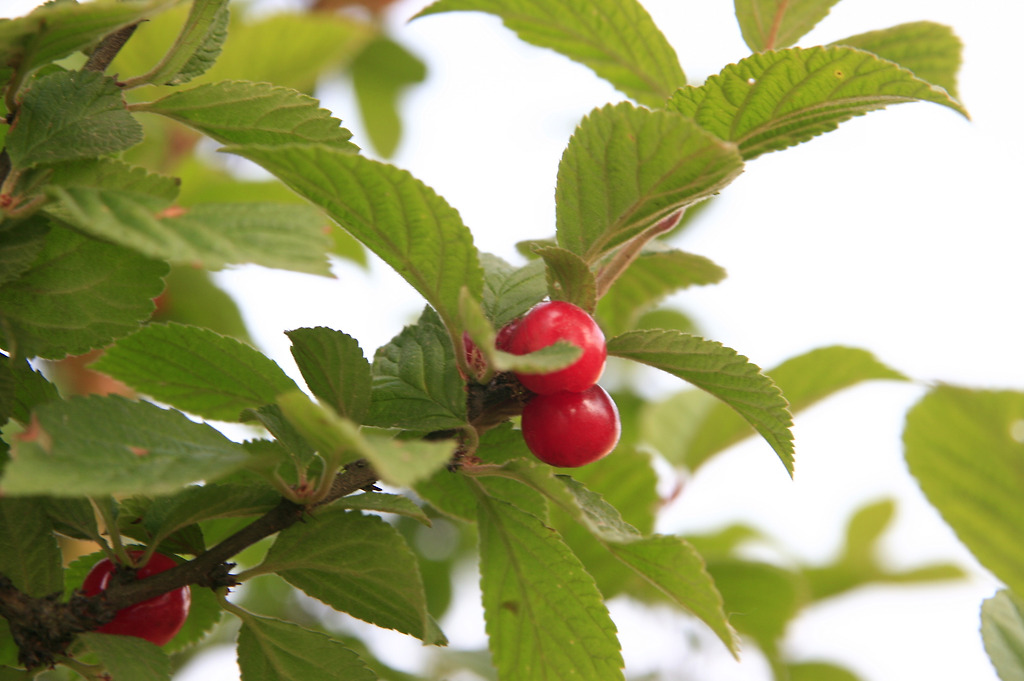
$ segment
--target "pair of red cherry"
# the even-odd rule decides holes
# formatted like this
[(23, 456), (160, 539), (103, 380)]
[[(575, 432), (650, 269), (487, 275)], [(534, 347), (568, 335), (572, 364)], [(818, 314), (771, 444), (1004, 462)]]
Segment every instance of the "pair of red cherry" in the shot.
[(619, 439), (621, 428), (617, 407), (606, 391), (596, 384), (604, 369), (607, 353), (604, 335), (593, 318), (582, 308), (563, 301), (551, 301), (537, 304), (521, 318), (513, 321), (500, 330), (496, 343), (498, 349), (517, 355), (526, 354), (565, 340), (581, 348), (582, 354), (572, 365), (554, 372), (543, 374), (515, 373), (521, 384), (535, 394), (526, 404), (522, 412), (521, 427), (524, 439), (531, 452), (545, 463), (560, 467), (578, 467), (598, 460), (613, 450)]

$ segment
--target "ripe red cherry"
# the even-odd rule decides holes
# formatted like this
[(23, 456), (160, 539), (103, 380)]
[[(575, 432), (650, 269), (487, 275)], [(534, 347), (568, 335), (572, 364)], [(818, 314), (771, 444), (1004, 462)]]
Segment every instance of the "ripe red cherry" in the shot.
[[(190, 604), (190, 588), (185, 586), (117, 611), (114, 619), (98, 628), (98, 632), (139, 637), (161, 646), (170, 641), (180, 629), (188, 616)], [(94, 565), (83, 582), (82, 589), (87, 596), (94, 596), (109, 588), (116, 566), (109, 559), (105, 558)], [(173, 568), (177, 564), (169, 557), (155, 552), (147, 564), (136, 571), (136, 579), (140, 580)], [(132, 559), (137, 559), (144, 553), (140, 550), (131, 550)]]
[(538, 304), (526, 313), (512, 332), (508, 345), (508, 352), (518, 355), (526, 354), (554, 344), (559, 340), (566, 340), (582, 348), (582, 354), (578, 360), (566, 368), (547, 374), (516, 373), (517, 378), (528, 389), (540, 395), (553, 394), (561, 391), (580, 392), (592, 387), (602, 375), (607, 354), (604, 335), (592, 317), (581, 308), (563, 301), (551, 301)]
[(621, 432), (621, 427), (617, 407), (606, 391), (597, 384), (582, 392), (561, 392), (548, 395), (537, 395), (526, 404), (522, 413), (521, 428), (524, 439), (531, 452), (540, 460), (553, 466), (564, 467), (577, 467), (596, 461), (611, 452), (617, 443)]

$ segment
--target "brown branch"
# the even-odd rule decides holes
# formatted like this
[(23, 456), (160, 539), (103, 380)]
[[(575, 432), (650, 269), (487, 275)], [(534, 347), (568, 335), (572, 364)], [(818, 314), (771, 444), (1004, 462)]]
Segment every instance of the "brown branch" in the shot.
[(100, 73), (104, 72), (140, 24), (136, 23), (124, 27), (104, 37), (94, 50), (84, 66), (83, 70), (95, 71)]

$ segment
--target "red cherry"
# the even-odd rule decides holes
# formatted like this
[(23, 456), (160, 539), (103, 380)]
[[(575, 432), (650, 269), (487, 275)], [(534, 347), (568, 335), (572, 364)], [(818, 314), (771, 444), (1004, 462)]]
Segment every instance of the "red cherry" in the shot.
[(616, 405), (606, 391), (597, 384), (582, 392), (561, 392), (548, 395), (537, 395), (526, 404), (522, 413), (521, 428), (524, 439), (531, 452), (540, 460), (553, 466), (564, 467), (578, 467), (600, 459), (612, 451), (617, 443), (621, 432), (621, 426)]
[[(180, 629), (188, 616), (190, 604), (190, 590), (187, 585), (153, 598), (127, 607), (117, 612), (114, 619), (96, 630), (103, 633), (133, 636), (145, 639), (157, 645), (163, 645), (170, 641)], [(105, 557), (94, 565), (83, 582), (82, 589), (87, 596), (95, 596), (109, 587), (116, 568), (115, 564)], [(176, 564), (174, 560), (162, 554), (154, 553), (146, 565), (136, 570), (136, 579), (140, 580), (173, 568)], [(140, 550), (132, 550), (128, 552), (135, 560), (144, 553)]]
[(580, 307), (562, 301), (551, 301), (538, 304), (523, 317), (513, 331), (508, 350), (511, 354), (523, 355), (551, 345), (560, 340), (565, 340), (581, 348), (583, 352), (578, 360), (566, 368), (546, 374), (516, 373), (517, 378), (528, 389), (535, 393), (543, 395), (556, 393), (561, 391), (580, 392), (589, 388), (597, 382), (603, 371), (607, 354), (604, 335), (592, 317)]

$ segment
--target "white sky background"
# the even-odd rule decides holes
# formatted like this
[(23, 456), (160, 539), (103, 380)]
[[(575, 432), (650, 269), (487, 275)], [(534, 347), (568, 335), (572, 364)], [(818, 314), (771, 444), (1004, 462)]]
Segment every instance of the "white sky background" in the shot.
[[(791, 628), (789, 648), (796, 657), (842, 660), (869, 681), (932, 679), (996, 680), (977, 635), (979, 603), (996, 588), (923, 498), (903, 465), (900, 441), (903, 413), (933, 380), (978, 387), (1024, 389), (1024, 221), (1020, 214), (1023, 91), (1013, 61), (1024, 15), (1024, 3), (989, 0), (846, 0), (799, 44), (826, 43), (859, 32), (925, 19), (951, 25), (966, 45), (959, 91), (973, 121), (932, 103), (905, 104), (869, 114), (799, 147), (757, 158), (675, 245), (710, 258), (730, 272), (723, 284), (685, 291), (673, 300), (698, 320), (706, 336), (730, 346), (765, 368), (815, 347), (834, 344), (861, 346), (922, 384), (872, 384), (852, 389), (796, 417), (796, 478), (791, 481), (769, 446), (752, 438), (702, 469), (662, 519), (662, 531), (704, 531), (735, 521), (754, 522), (803, 560), (826, 561), (838, 547), (842, 523), (861, 504), (889, 495), (900, 499), (896, 526), (887, 538), (888, 560), (902, 568), (952, 558), (978, 576), (957, 586), (867, 589), (810, 610)], [(393, 11), (395, 36), (428, 62), (429, 80), (405, 100), (406, 138), (393, 161), (434, 188), (462, 213), (480, 248), (515, 261), (514, 242), (554, 232), (554, 185), (557, 162), (575, 125), (592, 108), (625, 98), (583, 67), (549, 51), (522, 44), (493, 17), (467, 13), (440, 15), (404, 24), (426, 1), (400, 1)], [(418, 313), (423, 303), (409, 287), (378, 262), (368, 275), (346, 263), (335, 267), (336, 281), (250, 267), (224, 273), (220, 280), (239, 297), (258, 344), (296, 377), (283, 330), (323, 324), (357, 336), (368, 356)], [(643, 1), (673, 45), (692, 83), (747, 55), (730, 2)], [(637, 622), (616, 604), (628, 667), (638, 673), (659, 662), (674, 670), (665, 679), (752, 681), (767, 678), (756, 655), (695, 666), (678, 652), (688, 627), (666, 615)], [(363, 148), (370, 147), (346, 87), (333, 85), (320, 92), (324, 106), (341, 118)], [(454, 646), (479, 644), (479, 615), (470, 608), (467, 627), (443, 621)], [(233, 652), (225, 652), (214, 668), (195, 669), (188, 679), (235, 679)], [(37, 3), (0, 0), (1, 14), (16, 15)], [(381, 644), (416, 655), (416, 644), (384, 636)], [(652, 389), (683, 387), (659, 378)]]

